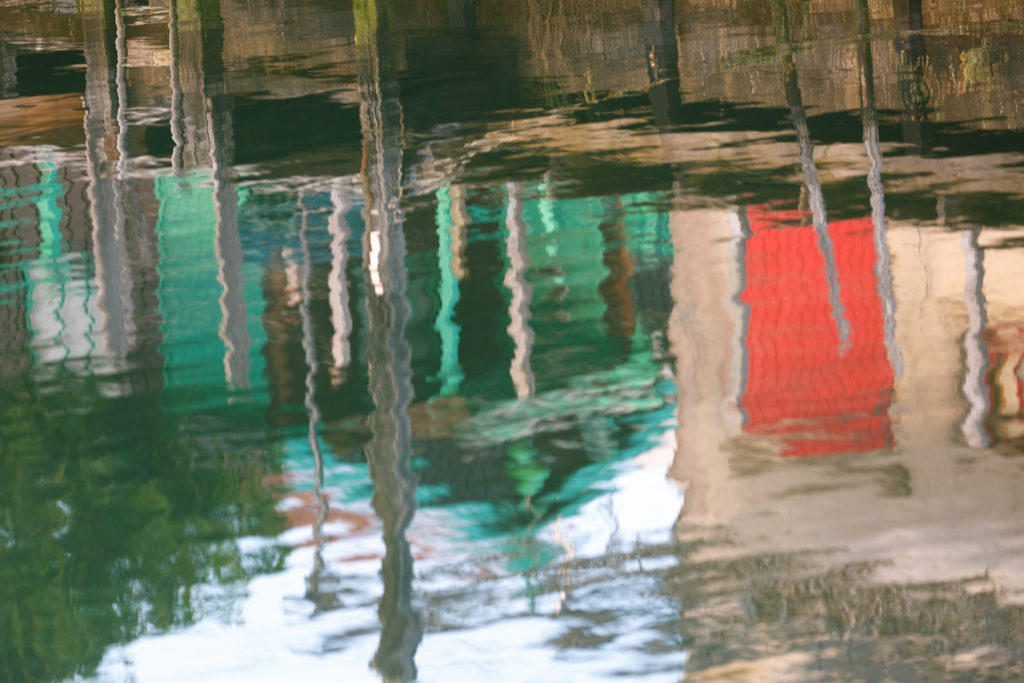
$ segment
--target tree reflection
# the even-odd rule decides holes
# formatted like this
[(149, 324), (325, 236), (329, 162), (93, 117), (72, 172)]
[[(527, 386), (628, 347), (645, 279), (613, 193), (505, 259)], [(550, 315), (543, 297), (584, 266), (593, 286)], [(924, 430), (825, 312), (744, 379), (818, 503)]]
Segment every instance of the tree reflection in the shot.
[[(189, 434), (178, 421), (163, 413), (158, 395), (146, 394), (114, 399), (101, 398), (96, 382), (68, 382), (66, 390), (50, 394), (23, 378), (8, 384), (0, 399), (0, 471), (6, 484), (0, 490), (0, 532), (4, 549), (0, 559), (0, 629), (6, 636), (0, 645), (0, 678), (10, 681), (57, 680), (91, 673), (109, 644), (127, 641), (145, 632), (185, 625), (205, 615), (230, 615), (233, 591), (252, 575), (280, 567), (281, 555), (273, 549), (254, 557), (244, 555), (235, 542), (236, 536), (274, 534), (282, 525), (263, 479), (278, 470), (275, 452), (236, 439), (234, 444), (205, 434)], [(193, 592), (198, 584), (224, 585), (223, 595)]]
[[(58, 680), (92, 673), (108, 646), (148, 633), (186, 625), (206, 616), (230, 618), (237, 593), (251, 575), (280, 568), (282, 553), (272, 546), (245, 554), (235, 540), (242, 535), (273, 535), (283, 526), (265, 479), (279, 472), (277, 451), (267, 444), (258, 408), (177, 416), (159, 380), (167, 366), (157, 349), (165, 340), (154, 289), (182, 276), (165, 262), (157, 267), (151, 226), (143, 219), (139, 206), (140, 182), (129, 177), (125, 17), (120, 2), (97, 0), (80, 4), (86, 55), (85, 153), (97, 297), (79, 310), (34, 297), (30, 317), (43, 335), (46, 315), (86, 337), (83, 348), (64, 349), (63, 356), (44, 347), (32, 367), (6, 378), (0, 397), (0, 471), (6, 484), (0, 488), (0, 598), (5, 606), (0, 621), (0, 677), (4, 680)], [(93, 287), (91, 275), (60, 266), (60, 225), (47, 227), (49, 277), (58, 278), (59, 291)], [(171, 36), (217, 53), (214, 31), (196, 21)], [(228, 186), (223, 175), (215, 180), (215, 202), (227, 228), (232, 224)], [(209, 244), (228, 266), (238, 256), (239, 244), (222, 241)], [(218, 170), (229, 163), (213, 146), (207, 159)], [(220, 141), (222, 121), (204, 121), (203, 128)], [(87, 210), (68, 202), (69, 222), (84, 220), (74, 212)], [(191, 283), (193, 296), (217, 295)], [(216, 328), (194, 330), (217, 340)], [(222, 271), (225, 288), (233, 284), (230, 273)], [(36, 342), (52, 345), (55, 340), (42, 337)], [(202, 64), (193, 64), (190, 73), (201, 72)]]

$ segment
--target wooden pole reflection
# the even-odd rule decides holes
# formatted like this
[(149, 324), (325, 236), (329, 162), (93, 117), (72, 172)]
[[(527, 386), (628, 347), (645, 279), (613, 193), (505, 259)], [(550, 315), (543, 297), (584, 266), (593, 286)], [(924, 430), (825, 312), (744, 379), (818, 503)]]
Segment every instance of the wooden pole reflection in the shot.
[(371, 504), (382, 523), (385, 554), (382, 563), (383, 594), (378, 609), (381, 626), (380, 643), (371, 663), (385, 680), (406, 681), (416, 679), (414, 656), (423, 634), (419, 618), (412, 605), (413, 560), (406, 532), (415, 511), (415, 480), (411, 467), (411, 427), (408, 411), (413, 396), (410, 347), (404, 333), (412, 312), (406, 294), (405, 240), (401, 207), (402, 157), (402, 113), (395, 80), (386, 77), (387, 35), (388, 7), (380, 7), (372, 0), (359, 0), (354, 8), (357, 15), (357, 41), (362, 48), (358, 70), (358, 85), (363, 146), (363, 174), (366, 228), (363, 249), (367, 281), (369, 389), (376, 406), (369, 420), (372, 435), (365, 451), (374, 488)]

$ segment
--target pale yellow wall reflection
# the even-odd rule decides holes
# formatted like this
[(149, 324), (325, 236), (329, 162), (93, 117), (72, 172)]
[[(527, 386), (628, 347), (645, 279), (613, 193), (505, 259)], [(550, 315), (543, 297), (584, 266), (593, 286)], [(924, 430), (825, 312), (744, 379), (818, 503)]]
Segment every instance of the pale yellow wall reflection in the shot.
[[(996, 248), (1020, 231), (971, 230), (893, 221), (887, 235), (895, 301), (895, 342), (903, 357), (903, 372), (895, 375), (888, 411), (892, 446), (885, 449), (815, 457), (782, 457), (778, 437), (752, 433), (744, 427), (745, 346), (757, 331), (748, 329), (743, 303), (742, 210), (672, 211), (671, 226), (676, 255), (672, 271), (673, 309), (669, 332), (678, 392), (677, 448), (669, 474), (685, 487), (685, 503), (676, 526), (678, 537), (708, 536), (712, 528), (726, 532), (729, 544), (710, 543), (698, 552), (695, 559), (747, 554), (828, 550), (829, 562), (882, 561), (872, 575), (875, 580), (915, 583), (983, 576), (1007, 602), (1024, 596), (1024, 552), (1021, 491), (1024, 486), (1013, 440), (1019, 435), (1024, 335), (1016, 333), (1024, 304), (1011, 251)], [(981, 416), (965, 388), (973, 384), (983, 388)], [(982, 435), (990, 448), (977, 449), (976, 435)]]

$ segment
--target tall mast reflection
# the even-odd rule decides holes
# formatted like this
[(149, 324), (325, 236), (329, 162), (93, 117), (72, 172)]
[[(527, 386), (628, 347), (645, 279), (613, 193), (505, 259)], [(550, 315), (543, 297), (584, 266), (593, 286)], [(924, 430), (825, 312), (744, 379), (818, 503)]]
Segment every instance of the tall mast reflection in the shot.
[(842, 303), (833, 242), (830, 236), (825, 202), (815, 161), (813, 144), (802, 99), (791, 43), (789, 10), (784, 0), (775, 0), (772, 6), (776, 37), (776, 48), (782, 71), (784, 89), (797, 135), (801, 164), (808, 193), (813, 225), (817, 237), (818, 247), (824, 261), (830, 306), (839, 336), (841, 352), (849, 347), (851, 330)]
[(355, 5), (357, 42), (361, 49), (358, 71), (358, 85), (363, 146), (363, 173), (366, 229), (363, 248), (367, 280), (369, 389), (376, 407), (369, 420), (372, 435), (365, 451), (374, 488), (371, 503), (383, 526), (385, 553), (382, 563), (383, 594), (378, 609), (381, 626), (380, 643), (371, 663), (385, 680), (404, 681), (416, 679), (414, 656), (423, 634), (419, 618), (412, 605), (413, 560), (406, 532), (415, 511), (415, 480), (411, 467), (411, 425), (407, 410), (412, 400), (411, 350), (404, 333), (412, 312), (406, 294), (405, 242), (401, 212), (402, 152), (402, 113), (395, 80), (388, 77), (387, 25), (391, 8), (378, 5), (372, 0), (358, 0)]
[(893, 289), (891, 256), (887, 237), (888, 233), (884, 189), (882, 180), (883, 158), (878, 130), (873, 58), (869, 36), (870, 30), (870, 12), (867, 0), (859, 0), (859, 30), (861, 38), (858, 44), (858, 54), (863, 101), (862, 106), (863, 138), (870, 165), (867, 178), (872, 212), (873, 238), (876, 256), (875, 271), (878, 293), (882, 308), (884, 341), (890, 364), (897, 379), (903, 376), (903, 357), (895, 338), (896, 322), (896, 301)]

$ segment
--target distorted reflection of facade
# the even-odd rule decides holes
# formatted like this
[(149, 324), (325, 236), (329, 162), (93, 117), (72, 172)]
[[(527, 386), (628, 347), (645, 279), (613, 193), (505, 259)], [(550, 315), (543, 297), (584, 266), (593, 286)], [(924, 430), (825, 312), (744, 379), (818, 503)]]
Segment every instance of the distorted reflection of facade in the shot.
[[(917, 145), (929, 106), (957, 119), (959, 91), (1023, 78), (998, 57), (1020, 51), (994, 38), (969, 69), (957, 44), (907, 35), (878, 51), (867, 38), (793, 50), (800, 38), (755, 17), (742, 28), (770, 52), (769, 68), (745, 69), (717, 2), (696, 2), (678, 23), (672, 2), (602, 3), (589, 15), (562, 1), (542, 27), (534, 3), (455, 2), (402, 13), (388, 40), (374, 19), (327, 3), (309, 3), (309, 14), (271, 4), (179, 0), (135, 16), (114, 0), (82, 0), (74, 29), (45, 11), (36, 12), (40, 32), (84, 51), (84, 99), (60, 93), (20, 97), (15, 43), (0, 34), (0, 99), (4, 121), (0, 177), (0, 380), (31, 376), (52, 391), (70, 376), (98, 379), (98, 395), (110, 399), (159, 394), (160, 416), (188, 435), (258, 433), (281, 445), (294, 505), (280, 510), (285, 524), (312, 528), (316, 549), (373, 527), (367, 500), (383, 533), (380, 672), (411, 680), (422, 628), (411, 597), (414, 562), (431, 551), (413, 535), (416, 504), (490, 506), (466, 534), (499, 537), (527, 534), (593, 499), (609, 465), (649, 447), (676, 412), (676, 456), (667, 473), (687, 485), (683, 520), (723, 523), (769, 545), (794, 528), (802, 543), (863, 541), (868, 524), (842, 526), (850, 497), (813, 495), (831, 483), (811, 469), (850, 466), (843, 454), (867, 454), (850, 487), (886, 486), (930, 514), (953, 491), (960, 465), (947, 457), (892, 466), (870, 459), (889, 446), (923, 449), (957, 440), (975, 449), (1024, 435), (1023, 313), (1011, 247), (1019, 232), (980, 230), (940, 199), (936, 222), (887, 219), (877, 108), (898, 110), (905, 143)], [(523, 87), (521, 94), (475, 80), (472, 97), (483, 113), (464, 134), (414, 147), (447, 125), (444, 96), (401, 86), (420, 67), (415, 20), (472, 36), (482, 22), (524, 24), (522, 61), (508, 59), (514, 40), (456, 43), (456, 61), (478, 57)], [(891, 189), (907, 199), (925, 174), (969, 190), (990, 174), (1000, 191), (1019, 186), (1020, 176), (1004, 156), (956, 169), (918, 157), (892, 161)], [(813, 150), (807, 110), (858, 110), (863, 144), (830, 138)], [(865, 178), (871, 214), (861, 205), (830, 222), (821, 185)], [(309, 575), (307, 597), (324, 611), (341, 605), (328, 561), (319, 553)], [(992, 88), (991, 112), (969, 111), (986, 128), (997, 110), (1008, 128), (1023, 120), (1009, 88)], [(990, 513), (935, 513), (960, 535), (965, 522), (1017, 510), (1012, 491), (1001, 490)], [(921, 29), (912, 3), (866, 3), (875, 19)], [(857, 68), (854, 78), (800, 80), (816, 59)], [(488, 165), (513, 141), (526, 171), (496, 176)], [(956, 66), (953, 89), (928, 91), (926, 65)], [(610, 188), (594, 168), (656, 170)], [(504, 110), (552, 103), (579, 105), (520, 120)], [(797, 144), (756, 120), (790, 116)], [(599, 30), (604, 13), (634, 17), (623, 29)], [(287, 145), (263, 139), (267, 120), (278, 120)], [(322, 27), (325, 49), (312, 53), (302, 41)], [(764, 176), (764, 198), (736, 184)], [(943, 142), (985, 138), (949, 128)], [(967, 473), (971, 487), (993, 483), (990, 474)], [(273, 468), (261, 463), (250, 470), (279, 484)], [(894, 76), (875, 98), (875, 71)], [(893, 513), (892, 495), (871, 514)], [(42, 134), (69, 149), (36, 144)], [(807, 211), (794, 207), (801, 182)], [(639, 105), (621, 92), (646, 91)], [(785, 496), (802, 484), (812, 495)], [(838, 456), (784, 461), (777, 456)], [(4, 5), (0, 17), (27, 12)], [(516, 561), (544, 563), (523, 551)]]

